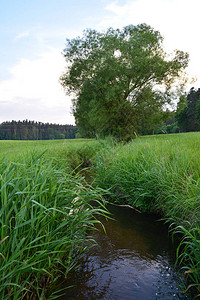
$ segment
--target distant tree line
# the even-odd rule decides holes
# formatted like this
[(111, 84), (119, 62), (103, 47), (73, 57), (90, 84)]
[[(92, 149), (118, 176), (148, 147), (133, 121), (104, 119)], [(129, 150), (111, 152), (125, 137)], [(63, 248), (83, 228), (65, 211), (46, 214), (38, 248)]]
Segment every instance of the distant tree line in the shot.
[(196, 89), (194, 87), (192, 88), (191, 88), (188, 94), (180, 97), (180, 99), (177, 106), (177, 109), (174, 115), (170, 120), (166, 122), (161, 126), (157, 127), (154, 131), (155, 134), (164, 133), (171, 133), (200, 131), (200, 88)]
[(26, 120), (22, 121), (7, 121), (0, 124), (0, 140), (38, 140), (61, 139), (71, 139), (75, 138), (76, 131), (76, 127), (72, 125), (62, 125), (45, 123)]

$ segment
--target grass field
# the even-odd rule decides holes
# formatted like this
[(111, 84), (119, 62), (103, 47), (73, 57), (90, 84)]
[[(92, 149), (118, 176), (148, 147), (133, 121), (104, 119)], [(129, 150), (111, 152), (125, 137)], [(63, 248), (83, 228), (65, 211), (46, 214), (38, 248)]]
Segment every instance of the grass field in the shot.
[(0, 140), (0, 156), (4, 156), (13, 158), (17, 155), (22, 155), (32, 151), (47, 151), (49, 155), (55, 156), (57, 152), (58, 153), (72, 148), (81, 147), (87, 144), (94, 144), (95, 142), (94, 140), (80, 139), (62, 140), (29, 140), (28, 141), (22, 140)]

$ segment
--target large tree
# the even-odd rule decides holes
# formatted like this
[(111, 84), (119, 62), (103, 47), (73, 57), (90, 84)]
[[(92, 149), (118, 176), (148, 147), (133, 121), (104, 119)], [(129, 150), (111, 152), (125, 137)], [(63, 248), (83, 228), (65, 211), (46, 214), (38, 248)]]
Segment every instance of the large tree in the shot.
[(61, 83), (65, 89), (67, 94), (73, 95), (73, 111), (79, 131), (86, 136), (93, 136), (96, 134), (111, 134), (116, 136), (121, 139), (131, 136), (135, 132), (140, 131), (142, 127), (153, 127), (164, 120), (163, 118), (166, 114), (166, 104), (171, 102), (172, 98), (172, 88), (173, 83), (177, 83), (188, 63), (188, 54), (177, 50), (170, 57), (162, 50), (162, 43), (163, 39), (159, 32), (144, 23), (136, 26), (131, 25), (124, 27), (122, 30), (109, 28), (106, 32), (101, 33), (91, 29), (84, 31), (83, 36), (71, 40), (67, 39), (66, 47), (63, 53), (65, 57), (67, 64), (66, 72), (61, 76)]

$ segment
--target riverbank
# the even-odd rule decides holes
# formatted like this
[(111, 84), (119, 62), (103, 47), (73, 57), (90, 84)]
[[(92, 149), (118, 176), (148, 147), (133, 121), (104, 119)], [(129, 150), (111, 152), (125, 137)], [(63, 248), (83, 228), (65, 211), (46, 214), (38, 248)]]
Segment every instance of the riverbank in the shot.
[[(100, 214), (104, 215), (106, 212), (101, 195), (97, 190), (90, 187), (86, 187), (83, 183), (83, 178), (71, 172), (69, 166), (67, 170), (62, 159), (52, 159), (44, 155), (41, 151), (37, 152), (32, 152), (8, 160), (5, 156), (0, 159), (0, 195), (1, 199), (0, 210), (0, 299), (55, 299), (56, 296), (55, 289), (56, 282), (62, 277), (67, 277), (69, 273), (78, 263), (82, 255), (86, 253), (93, 244), (93, 238), (86, 233), (94, 229), (94, 225), (99, 222), (95, 217)], [(96, 202), (95, 208), (90, 204)]]
[(107, 196), (111, 202), (121, 204), (128, 204), (144, 212), (157, 212), (163, 216), (169, 223), (174, 234), (181, 233), (182, 237), (181, 242), (177, 250), (177, 263), (181, 263), (183, 267), (183, 272), (188, 280), (188, 288), (194, 287), (198, 295), (200, 291), (200, 203), (199, 197), (200, 193), (200, 133), (188, 133), (183, 134), (152, 136), (138, 138), (128, 144), (124, 145), (119, 144), (103, 154), (97, 157), (95, 169), (95, 185), (108, 191)]

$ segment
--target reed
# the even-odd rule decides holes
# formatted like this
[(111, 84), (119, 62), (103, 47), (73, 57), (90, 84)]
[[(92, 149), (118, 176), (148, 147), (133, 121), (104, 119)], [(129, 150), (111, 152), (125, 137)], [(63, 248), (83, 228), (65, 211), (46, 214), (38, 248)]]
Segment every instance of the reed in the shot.
[[(171, 219), (170, 229), (172, 235), (173, 241), (176, 236), (179, 242), (176, 252), (177, 254), (176, 264), (180, 264), (182, 266), (182, 270), (188, 284), (185, 288), (186, 288), (186, 293), (190, 289), (196, 294), (195, 298), (200, 297), (200, 229), (199, 224), (196, 224), (196, 227), (192, 226), (190, 222), (187, 222), (187, 226), (179, 225), (175, 224)], [(170, 222), (168, 219), (167, 222)]]
[[(79, 258), (87, 249), (93, 245), (93, 239), (87, 234), (89, 229), (94, 229), (94, 224), (98, 222), (95, 216), (98, 214), (105, 214), (105, 208), (99, 192), (82, 184), (82, 178), (65, 171), (62, 167), (58, 168), (51, 159), (46, 159), (44, 154), (35, 152), (13, 160), (7, 160), (1, 157), (0, 166), (0, 197), (1, 197), (0, 208), (0, 294), (1, 299), (36, 299), (55, 298), (54, 290), (56, 281), (62, 276), (67, 276), (70, 270), (75, 267)], [(91, 202), (97, 201), (98, 205), (95, 209)]]

